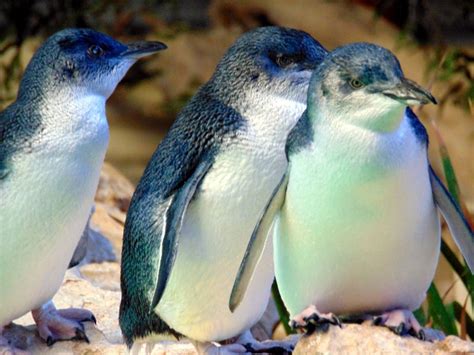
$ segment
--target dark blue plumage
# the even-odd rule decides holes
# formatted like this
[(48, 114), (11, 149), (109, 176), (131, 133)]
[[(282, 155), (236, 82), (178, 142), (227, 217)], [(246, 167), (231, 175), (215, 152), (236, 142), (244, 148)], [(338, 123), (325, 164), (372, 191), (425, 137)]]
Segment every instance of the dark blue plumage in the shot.
[(416, 115), (411, 108), (407, 107), (406, 112), (406, 116), (408, 119), (409, 123), (412, 128), (415, 135), (417, 137), (421, 144), (425, 145), (427, 147), (429, 143), (429, 138), (426, 129), (419, 119)]
[(288, 138), (286, 146), (286, 152), (287, 156), (298, 153), (302, 149), (308, 146), (313, 140), (313, 128), (308, 116), (306, 109), (305, 111), (295, 126), (290, 132)]

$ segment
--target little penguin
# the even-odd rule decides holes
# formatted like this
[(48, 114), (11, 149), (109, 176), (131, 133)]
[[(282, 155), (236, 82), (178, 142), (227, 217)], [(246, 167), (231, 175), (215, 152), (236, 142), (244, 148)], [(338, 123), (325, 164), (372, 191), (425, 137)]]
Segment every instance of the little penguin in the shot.
[[(261, 261), (256, 267), (256, 276), (240, 306), (234, 313), (227, 307), (234, 280), (251, 234), (266, 203), (287, 168), (285, 145), (288, 134), (304, 111), (308, 85), (312, 71), (326, 54), (326, 50), (306, 32), (280, 27), (262, 27), (246, 33), (235, 42), (220, 61), (211, 79), (201, 87), (180, 113), (170, 130), (153, 155), (133, 196), (125, 225), (122, 255), (120, 325), (127, 345), (147, 343), (157, 335), (169, 334), (190, 339), (201, 352), (262, 350), (274, 347), (276, 342), (256, 343), (249, 330), (261, 317), (267, 305), (274, 276), (271, 242), (266, 247)], [(218, 349), (221, 341), (235, 341)]]
[(82, 322), (96, 320), (90, 311), (79, 309), (67, 309), (57, 310), (51, 300), (61, 285), (64, 275), (89, 216), (109, 138), (109, 132), (105, 111), (105, 103), (127, 71), (138, 58), (166, 48), (164, 44), (157, 42), (137, 42), (125, 45), (104, 34), (88, 29), (65, 29), (49, 37), (33, 56), (25, 71), (21, 81), (16, 101), (0, 113), (0, 347), (9, 344), (2, 336), (3, 327), (31, 310), (41, 338), (51, 345), (58, 340), (77, 339), (87, 340)]
[(266, 237), (265, 232), (276, 214), (274, 233), (275, 274), (282, 298), (293, 319), (292, 326), (309, 328), (320, 325), (339, 324), (338, 316), (369, 315), (375, 324), (386, 326), (399, 334), (410, 334), (423, 339), (426, 335), (411, 312), (420, 306), (433, 279), (440, 252), (440, 225), (438, 209), (443, 215), (472, 272), (474, 265), (474, 237), (461, 211), (430, 166), (427, 153), (428, 137), (425, 129), (408, 105), (436, 103), (434, 97), (425, 89), (405, 77), (397, 58), (388, 50), (373, 44), (356, 43), (337, 48), (327, 56), (314, 72), (309, 86), (307, 108), (288, 138), (287, 150), (289, 165), (286, 180), (267, 205), (267, 213), (255, 230), (246, 254), (253, 255), (241, 265), (241, 273), (252, 273), (256, 256), (261, 255), (257, 241)]

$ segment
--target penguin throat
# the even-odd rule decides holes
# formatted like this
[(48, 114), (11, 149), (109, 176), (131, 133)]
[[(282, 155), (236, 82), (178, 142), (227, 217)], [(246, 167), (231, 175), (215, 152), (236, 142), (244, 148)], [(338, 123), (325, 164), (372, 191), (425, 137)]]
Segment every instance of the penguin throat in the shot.
[(405, 106), (391, 100), (388, 105), (360, 105), (356, 107), (348, 107), (344, 105), (328, 105), (324, 102), (319, 106), (312, 106), (309, 115), (312, 122), (322, 121), (330, 124), (334, 122), (338, 122), (351, 125), (377, 133), (390, 133), (395, 131), (399, 128), (404, 116)]
[(246, 100), (247, 104), (242, 107), (241, 111), (242, 115), (247, 121), (247, 125), (256, 135), (260, 135), (272, 140), (279, 144), (283, 145), (287, 138), (288, 134), (294, 126), (304, 111), (306, 107), (305, 103), (300, 102), (276, 95), (259, 93), (258, 95), (248, 95)]

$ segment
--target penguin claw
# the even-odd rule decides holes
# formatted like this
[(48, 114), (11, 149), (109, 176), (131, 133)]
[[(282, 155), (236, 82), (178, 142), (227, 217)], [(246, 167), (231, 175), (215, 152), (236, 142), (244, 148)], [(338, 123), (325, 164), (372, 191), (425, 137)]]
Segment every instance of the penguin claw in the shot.
[(326, 332), (329, 329), (330, 325), (334, 325), (342, 327), (342, 323), (338, 317), (332, 313), (323, 314), (318, 311), (315, 306), (310, 306), (298, 315), (290, 322), (290, 326), (294, 329), (299, 329), (304, 330), (306, 334), (310, 334), (317, 330), (322, 332)]
[(73, 340), (89, 342), (89, 340), (85, 332), (84, 322), (88, 321), (96, 323), (96, 320), (94, 316), (90, 311), (72, 308), (70, 309), (57, 310), (50, 301), (38, 309), (32, 311), (33, 317), (37, 325), (38, 332), (41, 338), (45, 341), (48, 346), (52, 346), (55, 342), (63, 340)]
[(418, 336), (418, 339), (423, 341), (427, 341), (428, 339), (424, 330), (422, 328), (418, 333), (417, 338)]
[(377, 326), (382, 325), (383, 318), (380, 316), (378, 316), (374, 318), (373, 321), (373, 325)]
[(54, 340), (52, 336), (48, 336), (46, 340), (46, 343), (48, 347), (50, 347), (57, 341), (55, 340)]
[(372, 324), (378, 326), (383, 326), (389, 329), (393, 332), (398, 335), (403, 336), (409, 335), (415, 337), (420, 340), (425, 341), (429, 341), (428, 337), (423, 329), (416, 319), (411, 311), (402, 309), (398, 309), (396, 310), (390, 311), (378, 316), (373, 319)]
[(91, 343), (90, 342), (84, 330), (85, 329), (77, 328), (76, 329), (76, 334), (74, 338), (71, 339), (75, 340), (84, 341), (87, 343)]

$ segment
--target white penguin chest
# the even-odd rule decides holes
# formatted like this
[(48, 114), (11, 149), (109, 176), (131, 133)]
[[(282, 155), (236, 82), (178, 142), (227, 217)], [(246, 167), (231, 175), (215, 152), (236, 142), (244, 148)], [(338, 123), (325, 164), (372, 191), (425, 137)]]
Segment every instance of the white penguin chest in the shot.
[[(407, 130), (400, 143), (395, 136), (393, 144), (386, 142), (386, 147), (371, 156), (369, 152), (375, 147), (350, 147), (345, 151), (315, 144), (312, 148), (292, 157), (289, 183), (286, 201), (277, 224), (275, 250), (277, 279), (281, 285), (283, 297), (293, 316), (312, 303), (323, 312), (347, 313), (382, 310), (396, 307), (415, 308), (420, 304), (434, 274), (439, 254), (439, 223), (429, 181), (426, 152), (416, 140), (405, 121), (402, 128)], [(342, 138), (339, 144), (344, 145)]]
[(10, 321), (47, 301), (51, 298), (60, 286), (65, 271), (84, 228), (91, 209), (109, 137), (107, 121), (102, 109), (99, 116), (90, 117), (95, 121), (84, 123), (84, 129), (71, 132), (60, 132), (46, 128), (43, 138), (32, 148), (32, 153), (20, 153), (14, 156), (11, 162), (12, 169), (7, 179), (0, 186), (2, 201), (0, 220), (1, 229), (0, 238), (0, 281), (2, 285), (2, 304), (0, 308), (0, 324), (4, 321)]
[(234, 281), (251, 235), (271, 195), (287, 168), (285, 145), (287, 135), (305, 108), (305, 104), (269, 95), (255, 94), (248, 111), (241, 114), (248, 118), (246, 128), (229, 144), (224, 144), (215, 158), (213, 165), (203, 180), (196, 198), (190, 203), (184, 219), (176, 261), (163, 297), (155, 311), (170, 326), (186, 336), (199, 341), (218, 341), (237, 336), (255, 324), (261, 317), (269, 300), (271, 285), (274, 278), (272, 238), (269, 238), (261, 259), (255, 270), (255, 275), (242, 302), (234, 312), (230, 312), (228, 304)]
[(164, 295), (157, 309), (158, 314), (173, 328), (191, 338), (202, 341), (218, 341), (236, 336), (256, 323), (263, 313), (268, 302), (271, 284), (274, 276), (271, 241), (268, 243), (246, 297), (234, 313), (229, 310), (228, 303), (233, 283), (252, 232), (272, 192), (286, 169), (287, 163), (282, 146), (267, 147), (240, 143), (226, 149), (218, 155), (211, 169), (204, 179), (196, 199), (192, 201), (186, 214), (180, 237), (177, 259)]

